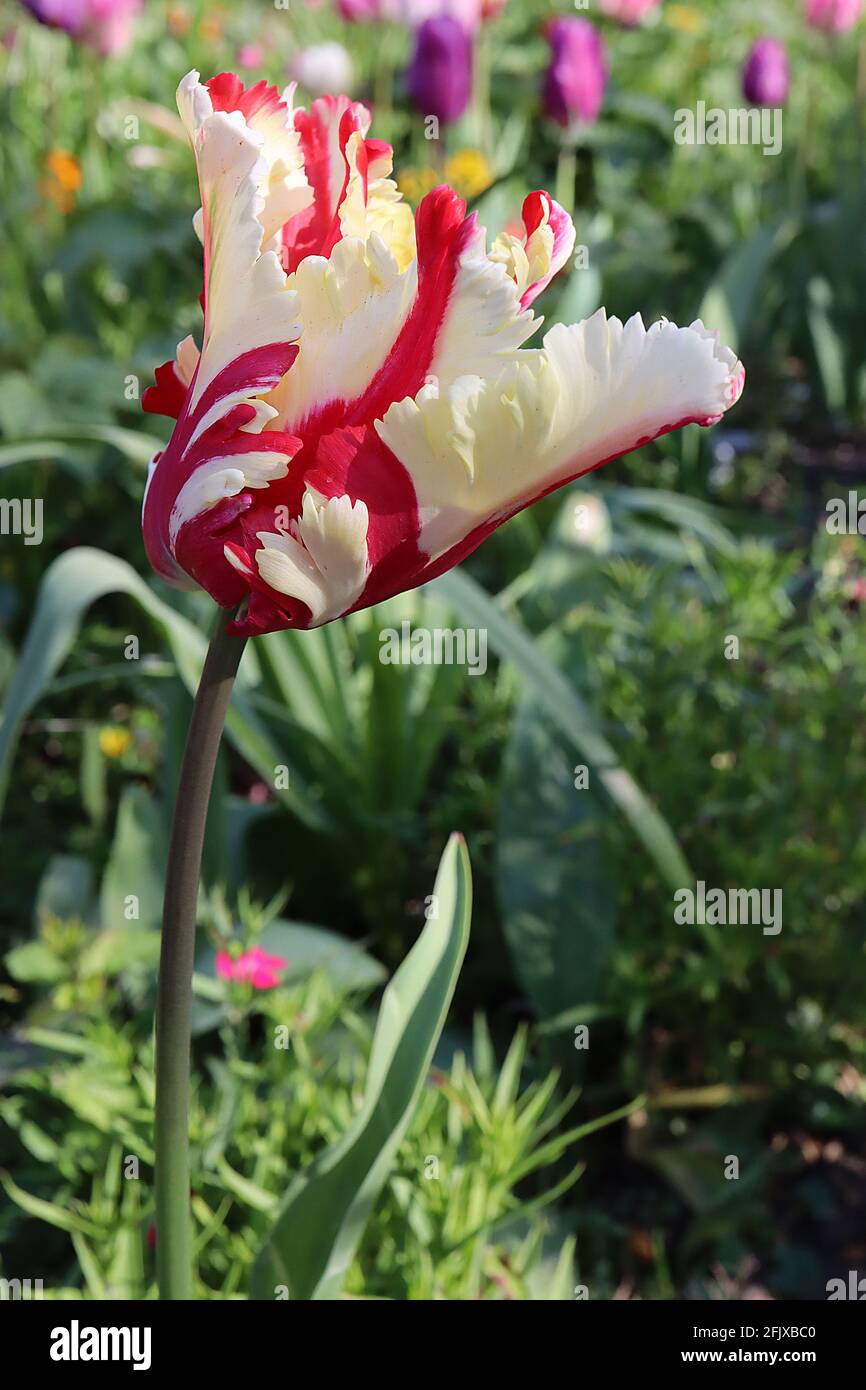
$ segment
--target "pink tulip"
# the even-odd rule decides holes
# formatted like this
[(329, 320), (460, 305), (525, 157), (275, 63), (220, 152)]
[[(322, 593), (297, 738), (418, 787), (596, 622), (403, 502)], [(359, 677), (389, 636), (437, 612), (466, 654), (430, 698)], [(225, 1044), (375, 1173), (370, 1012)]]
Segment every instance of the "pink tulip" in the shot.
[(241, 46), (237, 54), (237, 62), (240, 67), (249, 70), (260, 69), (265, 61), (265, 49), (260, 43), (248, 43)]
[(486, 233), (453, 190), (443, 185), (424, 197), (414, 217), (391, 177), (393, 152), (385, 142), (369, 137), (370, 112), (347, 97), (320, 97), (304, 112), (263, 82), (247, 90), (237, 76), (224, 73), (204, 85), (194, 71), (179, 84), (178, 103), (197, 163), (203, 206), (195, 221), (204, 245), (203, 347), (187, 338), (144, 396), (143, 407), (176, 420), (170, 441), (151, 463), (143, 513), (144, 540), (152, 566), (170, 583), (203, 586), (224, 609), (242, 605), (229, 630), (238, 635), (316, 627), (424, 584), (460, 563), (500, 525), (539, 497), (685, 423), (715, 424), (738, 399), (745, 379), (742, 364), (699, 320), (684, 328), (663, 319), (647, 329), (637, 314), (624, 323), (601, 310), (586, 322), (552, 327), (540, 347), (523, 348), (540, 324), (531, 307), (574, 252), (575, 230), (568, 213), (543, 189), (526, 196), (519, 235), (500, 234), (488, 250)]
[(131, 45), (136, 18), (143, 8), (143, 0), (23, 0), (26, 6), (40, 22), (50, 27), (60, 28), (105, 57), (124, 54)]
[(122, 55), (130, 48), (134, 34), (135, 20), (143, 8), (143, 0), (89, 0), (90, 17), (85, 36), (98, 53), (104, 56)]
[(225, 980), (252, 984), (254, 989), (263, 990), (275, 988), (281, 983), (282, 972), (288, 967), (289, 961), (283, 957), (266, 953), (261, 947), (256, 946), (234, 958), (225, 950), (217, 952), (216, 965), (218, 975)]
[(806, 0), (805, 11), (805, 18), (810, 25), (828, 32), (843, 33), (852, 29), (859, 19), (863, 8), (863, 0)]
[(337, 0), (339, 13), (345, 21), (354, 23), (375, 20), (380, 18), (380, 0)]
[(625, 26), (632, 27), (637, 25), (654, 9), (658, 6), (661, 0), (601, 0), (601, 10), (604, 15), (615, 19)]

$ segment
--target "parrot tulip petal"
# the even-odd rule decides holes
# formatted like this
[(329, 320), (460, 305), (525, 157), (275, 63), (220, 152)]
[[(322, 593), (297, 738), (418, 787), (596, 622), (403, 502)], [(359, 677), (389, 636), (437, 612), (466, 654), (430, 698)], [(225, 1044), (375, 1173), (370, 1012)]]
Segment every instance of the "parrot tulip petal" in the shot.
[(369, 113), (346, 97), (322, 97), (306, 113), (262, 82), (248, 89), (230, 73), (202, 85), (194, 72), (182, 81), (177, 99), (196, 155), (203, 206), (198, 221), (204, 249), (204, 325), (201, 354), (189, 338), (180, 345), (176, 360), (159, 368), (143, 405), (176, 420), (170, 443), (151, 466), (142, 519), (151, 564), (169, 582), (201, 584), (224, 608), (244, 603), (232, 627), (239, 635), (316, 626), (430, 580), (468, 555), (491, 531), (534, 499), (686, 422), (712, 425), (736, 402), (743, 388), (743, 366), (699, 321), (684, 329), (662, 320), (647, 330), (637, 315), (624, 324), (600, 311), (583, 324), (553, 327), (539, 348), (524, 347), (541, 322), (530, 307), (572, 255), (576, 235), (570, 216), (543, 190), (529, 194), (523, 206), (523, 236), (499, 235), (488, 252), (486, 232), (449, 187), (434, 189), (412, 217), (392, 180), (391, 147), (369, 137)]
[(647, 331), (639, 315), (624, 324), (600, 310), (590, 319), (573, 327), (557, 326), (546, 336), (542, 350), (523, 353), (493, 380), (465, 375), (445, 392), (428, 385), (414, 398), (393, 405), (376, 430), (412, 478), (421, 519), (419, 546), (434, 560), (478, 526), (500, 523), (529, 503), (586, 472), (687, 423), (712, 424), (739, 398), (744, 380), (741, 365), (699, 321), (685, 329), (662, 320)]

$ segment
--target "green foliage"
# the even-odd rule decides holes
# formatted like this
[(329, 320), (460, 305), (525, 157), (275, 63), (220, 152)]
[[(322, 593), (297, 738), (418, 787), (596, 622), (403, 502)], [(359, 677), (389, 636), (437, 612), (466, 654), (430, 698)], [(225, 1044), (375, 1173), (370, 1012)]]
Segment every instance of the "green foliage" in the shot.
[[(712, 433), (689, 427), (520, 515), (442, 582), (316, 632), (277, 634), (251, 645), (242, 667), (209, 823), (195, 982), (193, 1197), (201, 1296), (248, 1297), (255, 1257), (301, 1172), (330, 1162), (368, 1117), (375, 994), (419, 935), (441, 845), (455, 826), (467, 837), (474, 869), (473, 943), (421, 1098), (407, 1082), (385, 1140), (400, 1142), (357, 1247), (348, 1184), (341, 1197), (345, 1291), (360, 1298), (571, 1298), (577, 1277), (597, 1296), (740, 1297), (752, 1276), (777, 1296), (815, 1295), (842, 1265), (852, 1216), (844, 1178), (862, 1146), (866, 1064), (863, 913), (864, 645), (862, 537), (827, 535), (823, 502), (860, 486), (866, 408), (862, 134), (856, 37), (825, 44), (787, 0), (665, 4), (645, 26), (624, 30), (601, 17), (612, 75), (601, 117), (569, 159), (537, 107), (549, 0), (513, 0), (481, 36), (479, 101), (449, 135), (449, 151), (480, 149), (496, 181), (472, 201), (491, 236), (517, 216), (526, 190), (544, 186), (571, 203), (589, 268), (566, 267), (539, 303), (548, 327), (594, 311), (707, 320), (740, 348), (749, 382), (738, 412)], [(187, 28), (149, 0), (132, 54), (105, 62), (33, 22), (10, 0), (2, 5), (0, 215), (0, 473), (4, 496), (45, 498), (44, 544), (0, 537), (0, 758), (5, 872), (0, 878), (0, 1159), (8, 1199), (0, 1212), (4, 1273), (39, 1265), (52, 1297), (152, 1296), (152, 1005), (166, 827), (211, 608), (201, 595), (169, 592), (147, 573), (137, 521), (147, 461), (166, 439), (166, 424), (141, 414), (139, 395), (183, 336), (200, 333), (200, 250), (190, 222), (198, 198), (190, 157), (164, 111), (183, 72), (231, 69), (240, 42), (264, 41), (266, 77), (282, 84), (292, 47), (326, 36), (351, 45), (358, 94), (376, 104), (376, 135), (394, 142), (396, 174), (428, 169), (431, 150), (399, 84), (410, 46), (403, 30), (341, 25), (328, 8), (182, 3)], [(696, 104), (740, 106), (740, 63), (762, 32), (787, 41), (794, 76), (778, 158), (747, 146), (687, 147), (672, 140), (673, 111)], [(753, 926), (682, 926), (673, 919), (673, 892), (700, 879), (713, 886), (782, 888), (785, 920), (777, 938)], [(491, 664), (481, 680), (452, 665), (389, 666), (378, 659), (384, 630), (474, 625), (487, 631)], [(215, 956), (255, 944), (290, 961), (278, 990), (256, 991), (218, 976)], [(50, 194), (46, 158), (59, 150), (75, 159), (83, 180), (66, 207)], [(645, 1095), (630, 1123), (589, 1136), (572, 1117), (576, 1081), (586, 1125)], [(307, 1292), (321, 1281), (321, 1250), (291, 1280)], [(738, 1183), (722, 1176), (730, 1152), (742, 1158)]]
[[(345, 1269), (349, 1289), (374, 1297), (526, 1297), (529, 1276), (536, 1275), (549, 1297), (564, 1297), (573, 1246), (567, 1240), (553, 1270), (535, 1211), (573, 1183), (579, 1169), (532, 1201), (515, 1194), (557, 1162), (582, 1133), (553, 1133), (574, 1099), (558, 1097), (555, 1074), (521, 1088), (527, 1035), (520, 1034), (497, 1072), (489, 1038), (478, 1023), (475, 1076), (461, 1055), (431, 1075), (417, 1104), (467, 941), (469, 880), (464, 848), (451, 844), (435, 888), (438, 910), (384, 995), (376, 1034), (357, 1004), (376, 978), (368, 970), (351, 977), (329, 933), (330, 954), (314, 945), (312, 927), (268, 937), (277, 924), (247, 902), (239, 912), (249, 941), (308, 949), (292, 958), (283, 985), (267, 992), (204, 975), (196, 987), (219, 1006), (219, 1054), (211, 1055), (200, 1076), (192, 1113), (195, 1244), (202, 1296), (233, 1297), (251, 1289), (261, 1297), (320, 1296), (337, 1291)], [(42, 960), (27, 946), (11, 952), (5, 964), (15, 979), (43, 987), (42, 1002), (18, 1041), (38, 1051), (19, 1058), (0, 1104), (7, 1137), (2, 1158), (17, 1174), (0, 1173), (8, 1199), (2, 1234), (11, 1259), (34, 1220), (69, 1237), (49, 1246), (46, 1297), (141, 1298), (154, 1294), (150, 1122), (153, 1093), (149, 1014), (129, 1014), (129, 970), (150, 947), (152, 932), (127, 931), (124, 950), (106, 948), (107, 933), (46, 917), (38, 941)], [(217, 901), (206, 915), (213, 929), (226, 922), (227, 904)], [(434, 1174), (420, 1156), (432, 1153), (443, 1168)], [(253, 1275), (251, 1262), (266, 1236), (265, 1253)], [(283, 1205), (280, 1195), (300, 1168)]]

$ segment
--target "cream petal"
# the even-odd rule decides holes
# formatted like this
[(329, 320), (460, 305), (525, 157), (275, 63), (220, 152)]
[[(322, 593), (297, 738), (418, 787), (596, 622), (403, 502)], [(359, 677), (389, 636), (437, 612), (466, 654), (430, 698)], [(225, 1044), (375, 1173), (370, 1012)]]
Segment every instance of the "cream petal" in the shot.
[(481, 524), (506, 517), (549, 490), (684, 423), (713, 423), (738, 399), (744, 379), (741, 364), (699, 321), (684, 329), (662, 319), (647, 331), (638, 315), (624, 325), (601, 310), (589, 320), (571, 327), (557, 326), (546, 335), (542, 350), (521, 352), (494, 380), (467, 375), (442, 392), (435, 384), (391, 408), (376, 429), (409, 472), (417, 493), (421, 524), (419, 545), (435, 559)]
[[(205, 250), (205, 322), (203, 346), (189, 405), (193, 410), (214, 378), (240, 356), (272, 343), (290, 343), (299, 337), (298, 304), (275, 252), (261, 250), (266, 233), (260, 218), (263, 202), (259, 187), (269, 168), (262, 156), (266, 136), (250, 128), (239, 111), (214, 111), (207, 89), (198, 83), (198, 74), (192, 73), (182, 80), (178, 93), (178, 107), (190, 134), (198, 168), (202, 202), (202, 227)], [(235, 389), (220, 407), (209, 410), (207, 424), (199, 422), (194, 437), (245, 395), (239, 383), (232, 383)], [(260, 429), (273, 412), (257, 411), (256, 424)]]
[(336, 400), (350, 401), (360, 396), (386, 360), (414, 302), (418, 271), (414, 260), (407, 271), (401, 272), (383, 240), (374, 231), (365, 242), (352, 237), (336, 243), (329, 259), (309, 255), (288, 280), (297, 297), (302, 332), (297, 360), (268, 400), (277, 412), (275, 427), (297, 431), (314, 411)]
[(369, 519), (366, 505), (361, 501), (352, 502), (347, 495), (325, 499), (309, 488), (305, 493), (301, 516), (288, 531), (257, 533), (263, 549), (256, 551), (255, 558), (261, 579), (276, 591), (306, 604), (311, 613), (311, 626), (321, 625), (348, 611), (363, 592), (369, 572), (367, 537)]

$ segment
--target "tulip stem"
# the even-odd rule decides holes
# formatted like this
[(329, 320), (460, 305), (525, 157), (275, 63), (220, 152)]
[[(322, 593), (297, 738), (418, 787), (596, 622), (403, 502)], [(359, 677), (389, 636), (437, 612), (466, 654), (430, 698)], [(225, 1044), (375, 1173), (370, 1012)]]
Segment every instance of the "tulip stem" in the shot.
[(198, 891), (207, 812), (221, 736), (235, 678), (246, 640), (228, 635), (225, 624), (232, 615), (220, 609), (209, 646), (190, 721), (173, 812), (166, 875), (156, 1021), (155, 1186), (156, 1196), (156, 1256), (159, 1293), (161, 1299), (180, 1300), (193, 1298), (192, 1231), (190, 1214), (189, 1113), (192, 988)]
[(564, 141), (561, 146), (557, 164), (556, 181), (556, 200), (570, 215), (574, 212), (576, 200), (577, 157), (576, 143)]

